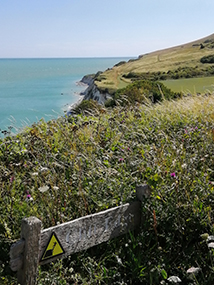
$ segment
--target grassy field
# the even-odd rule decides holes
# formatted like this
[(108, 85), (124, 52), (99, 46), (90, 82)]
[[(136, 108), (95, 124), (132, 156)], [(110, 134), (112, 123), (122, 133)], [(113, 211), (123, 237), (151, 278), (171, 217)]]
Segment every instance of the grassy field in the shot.
[[(203, 56), (213, 55), (214, 39), (214, 33), (208, 37), (189, 43), (174, 47), (146, 54), (141, 56), (136, 60), (131, 60), (127, 63), (116, 66), (104, 72), (101, 76), (101, 80), (96, 80), (95, 82), (97, 86), (101, 89), (109, 89), (114, 91), (118, 89), (118, 88), (122, 88), (130, 82), (129, 80), (124, 80), (123, 75), (132, 72), (139, 74), (141, 73), (154, 72), (166, 72), (166, 73), (170, 70), (172, 71), (176, 69), (188, 66), (193, 68), (197, 67), (197, 69), (204, 69), (205, 65), (199, 61)], [(213, 66), (214, 64), (209, 64), (209, 66)]]
[(190, 78), (186, 79), (168, 80), (162, 81), (162, 82), (165, 86), (169, 88), (175, 92), (181, 92), (185, 94), (189, 94), (187, 93), (193, 94), (202, 93), (200, 94), (209, 93), (213, 93), (214, 89), (214, 77), (205, 77), (201, 78)]
[[(21, 218), (35, 215), (41, 220), (45, 228), (131, 201), (135, 198), (135, 186), (145, 182), (151, 186), (152, 196), (143, 202), (142, 209), (143, 222), (139, 231), (134, 232), (52, 264), (39, 267), (38, 278), (38, 285), (69, 284), (161, 284), (170, 284), (173, 275), (179, 277), (183, 284), (196, 284), (211, 285), (214, 279), (214, 253), (208, 238), (214, 234), (214, 163), (213, 159), (214, 147), (214, 95), (210, 96), (190, 96), (172, 101), (164, 101), (159, 104), (130, 104), (123, 107), (119, 105), (113, 109), (92, 110), (87, 116), (81, 114), (70, 118), (61, 118), (46, 123), (42, 121), (14, 137), (8, 137), (0, 141), (0, 200), (1, 204), (0, 221), (0, 284), (16, 284), (16, 275), (9, 270), (9, 247), (19, 237)], [(198, 275), (191, 274), (186, 271), (191, 268)]]

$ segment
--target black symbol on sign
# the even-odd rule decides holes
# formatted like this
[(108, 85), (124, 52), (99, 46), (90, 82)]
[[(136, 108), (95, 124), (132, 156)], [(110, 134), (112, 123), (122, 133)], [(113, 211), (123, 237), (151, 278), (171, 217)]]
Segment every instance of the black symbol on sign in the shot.
[(52, 249), (47, 250), (44, 257), (43, 256), (44, 259), (52, 256), (53, 255), (53, 251), (55, 247), (57, 244), (57, 242), (54, 242)]
[(55, 233), (52, 233), (46, 247), (42, 256), (40, 260), (41, 263), (43, 260), (47, 260), (60, 255), (64, 254), (65, 252), (60, 242)]

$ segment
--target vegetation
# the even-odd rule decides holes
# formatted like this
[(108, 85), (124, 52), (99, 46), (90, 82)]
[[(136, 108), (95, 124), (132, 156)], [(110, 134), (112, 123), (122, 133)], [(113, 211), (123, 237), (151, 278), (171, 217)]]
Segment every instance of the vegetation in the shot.
[[(9, 247), (14, 240), (19, 239), (21, 218), (33, 215), (41, 219), (45, 228), (134, 200), (136, 184), (148, 183), (153, 191), (151, 197), (143, 202), (142, 209), (143, 222), (138, 232), (131, 233), (81, 253), (73, 255), (66, 259), (39, 268), (38, 284), (161, 284), (169, 284), (173, 276), (178, 276), (184, 284), (211, 284), (214, 278), (213, 263), (213, 248), (208, 246), (208, 236), (214, 234), (213, 222), (214, 196), (214, 163), (213, 159), (214, 147), (214, 96), (189, 96), (183, 98), (155, 104), (150, 103), (144, 104), (137, 103), (120, 106), (119, 101), (115, 108), (106, 110), (92, 109), (91, 114), (53, 120), (46, 123), (42, 121), (14, 137), (9, 136), (0, 141), (0, 168), (1, 210), (0, 217), (1, 253), (0, 276), (0, 284), (16, 284), (14, 275), (9, 268)], [(192, 266), (199, 271), (198, 276), (187, 272)]]
[(156, 80), (165, 80), (166, 84), (173, 78), (183, 78), (212, 75), (214, 66), (212, 62), (214, 43), (214, 35), (211, 36), (189, 44), (141, 56), (137, 59), (119, 63), (105, 72), (86, 77), (85, 80), (95, 79), (96, 85), (102, 90), (111, 90), (114, 99), (107, 101), (105, 107), (92, 100), (82, 102), (76, 109), (76, 115), (46, 122), (42, 120), (15, 136), (5, 136), (0, 142), (0, 200), (1, 204), (0, 221), (0, 285), (16, 284), (16, 274), (11, 271), (9, 265), (9, 250), (12, 243), (19, 238), (21, 221), (23, 217), (35, 216), (41, 219), (44, 229), (48, 227), (129, 202), (135, 199), (135, 190), (137, 185), (147, 183), (151, 189), (151, 196), (142, 202), (142, 215), (143, 221), (139, 230), (123, 236), (51, 264), (39, 267), (38, 285), (69, 284), (172, 284), (179, 280), (184, 284), (196, 284), (211, 285), (214, 279), (214, 222), (213, 218), (214, 200), (214, 95), (212, 91), (200, 96), (173, 92)]
[[(175, 47), (165, 49), (139, 56), (137, 60), (131, 60), (126, 63), (116, 65), (111, 69), (106, 70), (95, 82), (99, 89), (103, 90), (109, 88), (109, 84), (111, 84), (111, 93), (115, 93), (118, 89), (126, 87), (132, 80), (141, 79), (158, 80), (173, 79), (186, 78), (199, 77), (212, 76), (214, 71), (214, 64), (212, 60), (213, 56), (214, 42), (214, 34), (213, 34), (205, 38), (189, 43)], [(204, 64), (202, 58), (209, 59), (209, 64)]]
[(210, 56), (206, 56), (202, 57), (200, 61), (203, 63), (214, 63), (214, 55), (208, 55)]
[(140, 103), (148, 103), (149, 99), (152, 103), (156, 103), (161, 101), (165, 99), (174, 99), (180, 97), (181, 97), (181, 93), (176, 93), (165, 87), (162, 83), (158, 82), (154, 82), (149, 80), (138, 80), (124, 88), (120, 89), (113, 95), (113, 99), (109, 99), (105, 104), (106, 107), (112, 107), (117, 105), (118, 99), (121, 105), (127, 105), (127, 103), (131, 103), (133, 104), (137, 102)]
[[(183, 66), (185, 67), (180, 67), (174, 70), (168, 70), (167, 72), (163, 71), (161, 72), (157, 72), (137, 73), (131, 72), (122, 76), (124, 78), (129, 79), (132, 81), (140, 80), (145, 79), (154, 81), (161, 80), (174, 79), (187, 78), (204, 77), (213, 76), (214, 74), (214, 65), (204, 68), (200, 68), (197, 66), (193, 67)], [(209, 63), (214, 63), (214, 55), (213, 58), (209, 56), (210, 57), (202, 58), (200, 62), (204, 61), (203, 63), (207, 62), (207, 64), (209, 60)]]
[(197, 93), (205, 94), (203, 93), (209, 94), (213, 93), (214, 89), (213, 90), (214, 84), (214, 76), (210, 77), (192, 78), (177, 79), (175, 80), (166, 80), (161, 82), (167, 87), (175, 92), (181, 92), (184, 94), (199, 94)]

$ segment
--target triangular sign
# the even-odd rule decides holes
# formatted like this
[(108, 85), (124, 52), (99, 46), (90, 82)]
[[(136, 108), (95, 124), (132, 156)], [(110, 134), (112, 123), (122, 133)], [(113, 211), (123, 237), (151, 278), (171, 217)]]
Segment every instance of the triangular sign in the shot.
[(55, 257), (64, 253), (66, 253), (65, 252), (57, 237), (55, 233), (53, 232), (48, 242), (43, 254), (40, 260), (41, 261), (49, 259)]

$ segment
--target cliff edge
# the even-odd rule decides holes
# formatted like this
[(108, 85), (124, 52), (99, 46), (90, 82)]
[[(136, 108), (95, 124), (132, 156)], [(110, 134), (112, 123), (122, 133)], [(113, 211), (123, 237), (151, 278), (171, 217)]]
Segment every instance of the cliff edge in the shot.
[(87, 84), (89, 86), (80, 94), (84, 96), (83, 100), (88, 100), (92, 99), (96, 101), (100, 104), (104, 105), (105, 101), (112, 97), (108, 92), (107, 88), (105, 91), (101, 91), (95, 83), (95, 81), (102, 72), (97, 72), (96, 74), (92, 74), (84, 76), (81, 80), (81, 83)]

